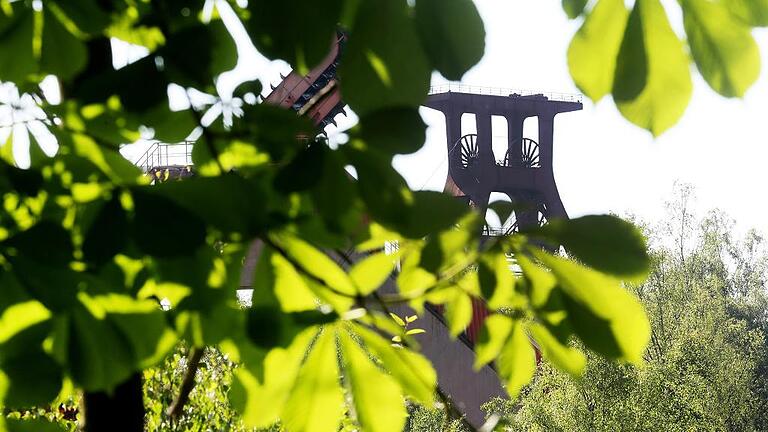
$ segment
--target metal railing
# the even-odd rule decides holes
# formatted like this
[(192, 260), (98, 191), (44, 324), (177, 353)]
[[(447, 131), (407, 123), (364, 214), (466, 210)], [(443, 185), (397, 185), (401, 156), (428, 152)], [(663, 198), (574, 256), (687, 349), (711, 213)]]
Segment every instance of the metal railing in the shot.
[(582, 103), (583, 97), (581, 94), (576, 94), (549, 92), (540, 91), (497, 87), (480, 86), (458, 83), (447, 83), (429, 87), (429, 95), (452, 92), (473, 94), (502, 96), (509, 97), (530, 97), (541, 96), (553, 101)]
[(169, 144), (158, 142), (153, 142), (147, 150), (135, 163), (145, 173), (156, 167), (179, 166), (187, 166), (192, 165), (192, 159), (191, 155), (194, 142), (186, 141), (181, 143)]

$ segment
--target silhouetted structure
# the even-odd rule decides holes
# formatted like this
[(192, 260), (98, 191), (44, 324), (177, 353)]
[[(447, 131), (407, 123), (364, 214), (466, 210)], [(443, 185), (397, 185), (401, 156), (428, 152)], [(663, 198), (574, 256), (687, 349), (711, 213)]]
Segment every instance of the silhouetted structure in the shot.
[(339, 114), (346, 115), (337, 78), (337, 70), (346, 40), (346, 34), (339, 32), (330, 52), (319, 65), (315, 66), (307, 75), (302, 76), (297, 71), (292, 71), (276, 86), (272, 88), (272, 92), (264, 99), (264, 103), (294, 110), (300, 115), (306, 115), (322, 130), (329, 124), (336, 124), (334, 118)]
[[(434, 87), (424, 106), (441, 111), (445, 115), (449, 168), (444, 191), (465, 200), (484, 216), (491, 192), (505, 193), (516, 206), (526, 210), (514, 212), (514, 220), (502, 221), (503, 231), (494, 232), (486, 227), (485, 235), (505, 235), (524, 227), (540, 224), (551, 218), (568, 218), (559, 195), (553, 173), (553, 137), (554, 119), (557, 114), (583, 109), (580, 97), (572, 95), (554, 94), (530, 94), (526, 95), (508, 90), (458, 85), (448, 85), (440, 87)], [(502, 116), (507, 122), (507, 147), (504, 155), (494, 155), (492, 144), (492, 116)], [(523, 123), (529, 117), (538, 117), (538, 142), (531, 138), (523, 136)], [(477, 133), (462, 134), (462, 118), (463, 114), (474, 114)]]
[[(557, 114), (583, 109), (579, 95), (531, 93), (506, 89), (450, 84), (432, 88), (424, 106), (443, 112), (445, 118), (449, 168), (444, 191), (464, 200), (482, 214), (486, 214), (491, 193), (498, 192), (508, 196), (517, 210), (495, 231), (486, 224), (481, 236), (508, 235), (521, 229), (543, 224), (549, 219), (568, 217), (558, 192), (553, 171), (553, 153), (554, 119)], [(470, 343), (474, 344), (489, 313), (482, 300), (473, 298), (473, 317), (465, 333)], [(505, 118), (507, 142), (504, 155), (495, 155), (491, 139), (498, 134), (493, 132), (492, 116)], [(524, 135), (524, 121), (531, 117), (538, 117), (538, 141)], [(473, 114), (476, 133), (462, 133), (462, 119), (465, 114)]]

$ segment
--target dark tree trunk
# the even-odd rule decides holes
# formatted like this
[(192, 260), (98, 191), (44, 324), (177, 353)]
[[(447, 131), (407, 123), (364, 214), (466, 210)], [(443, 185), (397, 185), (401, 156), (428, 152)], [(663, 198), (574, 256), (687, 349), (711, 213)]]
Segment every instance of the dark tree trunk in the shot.
[(144, 432), (144, 414), (142, 379), (141, 373), (136, 373), (116, 388), (111, 394), (104, 392), (85, 392), (83, 400), (83, 421), (82, 430), (86, 432), (97, 432), (118, 430), (128, 432)]

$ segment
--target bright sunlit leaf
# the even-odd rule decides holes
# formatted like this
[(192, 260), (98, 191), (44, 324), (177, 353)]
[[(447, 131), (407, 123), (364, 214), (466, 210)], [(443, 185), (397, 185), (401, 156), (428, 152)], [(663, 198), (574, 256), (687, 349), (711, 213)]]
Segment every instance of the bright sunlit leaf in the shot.
[(726, 97), (742, 97), (757, 79), (760, 73), (760, 52), (748, 26), (732, 17), (726, 5), (722, 3), (703, 0), (685, 0), (683, 4), (684, 22), (691, 53), (703, 77), (714, 90)]
[(588, 14), (583, 24), (571, 41), (567, 54), (569, 69), (575, 83), (584, 94), (595, 102), (612, 91), (617, 56), (629, 13), (623, 0), (600, 0)]
[(658, 0), (637, 0), (630, 14), (617, 60), (612, 93), (616, 104), (622, 115), (634, 124), (650, 131), (654, 136), (658, 136), (678, 122), (685, 110), (691, 97), (692, 89), (688, 56), (682, 43), (670, 26), (665, 9)]
[(405, 405), (399, 386), (393, 377), (384, 372), (371, 362), (370, 358), (350, 336), (346, 331), (340, 331), (339, 336), (345, 376), (349, 383), (354, 407), (355, 416), (362, 431), (381, 432), (397, 432), (402, 431), (406, 417)]

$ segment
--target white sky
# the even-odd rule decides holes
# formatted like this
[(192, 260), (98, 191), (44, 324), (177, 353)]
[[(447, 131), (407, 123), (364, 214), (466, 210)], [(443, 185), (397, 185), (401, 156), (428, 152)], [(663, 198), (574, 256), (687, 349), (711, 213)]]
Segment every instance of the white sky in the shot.
[[(740, 229), (755, 227), (768, 233), (768, 28), (753, 32), (760, 46), (764, 65), (762, 75), (743, 100), (722, 98), (709, 88), (692, 65), (695, 90), (690, 104), (680, 123), (657, 139), (623, 119), (608, 96), (595, 106), (585, 98), (583, 111), (558, 115), (555, 122), (554, 155), (555, 178), (565, 206), (571, 217), (593, 213), (632, 213), (653, 221), (663, 216), (664, 201), (670, 198), (675, 180), (694, 184), (700, 211), (718, 207), (736, 219)], [(581, 22), (567, 20), (557, 0), (475, 0), (487, 28), (486, 53), (482, 61), (461, 79), (468, 84), (542, 90), (554, 92), (578, 92), (569, 74), (566, 61), (567, 46)], [(416, 154), (397, 158), (394, 165), (405, 176), (412, 188), (442, 189), (447, 170), (444, 122), (441, 114), (424, 108), (423, 116), (429, 127), (426, 146)], [(677, 3), (666, 1), (673, 25), (679, 28), (680, 21)], [(437, 75), (432, 83), (444, 80)]]
[[(585, 99), (583, 111), (561, 114), (555, 119), (554, 160), (555, 177), (565, 206), (571, 216), (612, 212), (622, 214), (631, 213), (654, 222), (663, 216), (664, 200), (669, 200), (675, 180), (695, 185), (698, 208), (702, 211), (717, 207), (736, 219), (740, 230), (755, 227), (768, 234), (768, 199), (763, 189), (768, 185), (768, 37), (768, 28), (753, 32), (760, 45), (764, 67), (760, 78), (743, 100), (722, 98), (711, 90), (691, 65), (695, 92), (686, 113), (677, 125), (657, 139), (622, 118), (608, 96), (596, 105)], [(566, 64), (566, 48), (581, 22), (567, 20), (558, 0), (475, 0), (486, 26), (486, 53), (482, 61), (465, 75), (462, 82), (475, 85), (540, 90), (550, 92), (577, 93)], [(413, 189), (442, 190), (447, 171), (445, 129), (441, 114), (424, 108), (421, 115), (429, 126), (426, 145), (416, 154), (396, 157), (394, 164)], [(279, 82), (278, 73), (286, 73), (291, 69), (283, 61), (270, 62), (237, 36), (240, 58), (237, 68), (221, 77), (218, 88), (221, 95), (230, 94), (235, 81), (257, 77), (274, 84)], [(673, 26), (681, 34), (681, 18), (676, 1), (663, 0)], [(347, 127), (357, 119), (353, 115), (340, 122), (340, 129)], [(219, 10), (226, 22), (232, 17), (225, 6)], [(435, 73), (433, 85), (446, 81)], [(235, 35), (243, 29), (229, 25)]]

